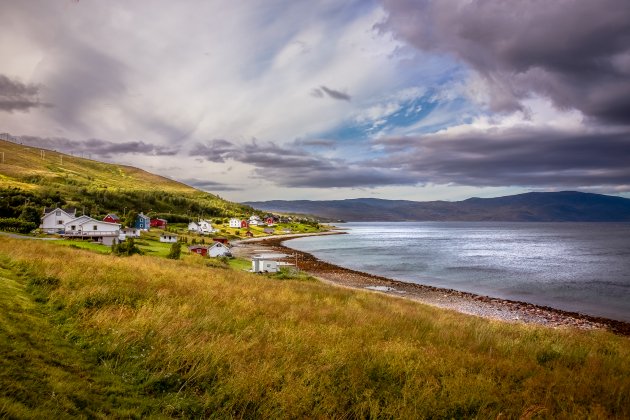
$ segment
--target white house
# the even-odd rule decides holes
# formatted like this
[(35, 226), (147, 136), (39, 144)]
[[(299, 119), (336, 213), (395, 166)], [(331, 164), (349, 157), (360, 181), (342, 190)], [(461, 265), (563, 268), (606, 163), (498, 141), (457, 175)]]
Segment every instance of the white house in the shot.
[(193, 222), (189, 223), (188, 229), (189, 231), (193, 231), (202, 234), (207, 234), (216, 232), (216, 230), (214, 229), (209, 221), (201, 219), (197, 222)]
[(284, 254), (264, 254), (252, 257), (252, 272), (259, 273), (274, 273), (279, 271), (281, 267), (292, 266), (293, 264), (281, 261), (277, 260), (288, 256)]
[(103, 237), (114, 237), (118, 238), (120, 234), (121, 225), (117, 223), (113, 223), (96, 220), (88, 216), (84, 215), (69, 221), (64, 226), (64, 236), (73, 237), (88, 237), (102, 240)]
[(241, 220), (236, 218), (231, 218), (229, 221), (229, 227), (234, 228), (240, 228), (241, 226)]
[(70, 234), (77, 233), (79, 232), (79, 228), (82, 223), (91, 220), (95, 220), (90, 217), (91, 216), (83, 215), (76, 218), (71, 219), (71, 220), (64, 224), (64, 234)]
[(255, 226), (262, 225), (263, 223), (259, 216), (255, 215), (252, 215), (249, 219), (249, 225), (251, 226)]
[(57, 207), (55, 208), (47, 208), (44, 210), (44, 214), (41, 219), (41, 223), (39, 227), (44, 233), (63, 233), (65, 229), (64, 225), (71, 220), (76, 218), (76, 209), (62, 209)]
[(210, 257), (214, 257), (225, 256), (230, 257), (232, 256), (230, 248), (228, 245), (217, 242), (213, 245), (208, 248), (208, 254), (206, 254)]
[(160, 236), (160, 242), (169, 243), (173, 243), (177, 242), (178, 238), (178, 235), (170, 233), (162, 233)]
[(121, 236), (124, 235), (124, 236), (125, 237), (120, 239), (123, 240), (126, 238), (139, 238), (141, 230), (134, 227), (127, 227), (122, 229), (121, 230)]
[(212, 227), (212, 225), (209, 221), (205, 220), (201, 220), (198, 222), (199, 226), (199, 232), (204, 234), (207, 233), (213, 233), (217, 231)]

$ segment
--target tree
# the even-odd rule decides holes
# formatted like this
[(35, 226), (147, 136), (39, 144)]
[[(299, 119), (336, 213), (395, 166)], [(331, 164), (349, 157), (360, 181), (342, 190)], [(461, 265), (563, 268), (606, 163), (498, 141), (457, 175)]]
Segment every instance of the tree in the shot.
[(176, 242), (171, 245), (171, 246), (169, 254), (167, 256), (168, 259), (179, 259), (181, 254), (181, 244), (180, 242)]
[(19, 217), (20, 219), (25, 220), (29, 222), (35, 223), (38, 226), (41, 220), (41, 216), (40, 212), (37, 208), (29, 206), (24, 206), (24, 207)]
[(124, 216), (123, 225), (126, 227), (135, 227), (135, 223), (138, 213), (132, 210), (131, 210)]

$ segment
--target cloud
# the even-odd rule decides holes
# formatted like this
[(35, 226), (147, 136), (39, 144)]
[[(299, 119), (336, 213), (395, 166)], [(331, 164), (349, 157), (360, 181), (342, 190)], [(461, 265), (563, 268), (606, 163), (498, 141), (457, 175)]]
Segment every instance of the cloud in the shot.
[(69, 154), (79, 154), (92, 155), (96, 157), (109, 158), (116, 155), (133, 154), (143, 154), (157, 156), (172, 156), (178, 153), (178, 148), (158, 146), (139, 141), (115, 142), (98, 139), (89, 139), (82, 141), (72, 140), (60, 137), (45, 138), (33, 136), (21, 136), (16, 138), (16, 141), (26, 145), (60, 151)]
[(523, 108), (521, 101), (534, 93), (548, 97), (560, 108), (573, 108), (601, 121), (630, 124), (630, 6), (627, 0), (578, 1), (570, 0), (543, 1), (535, 0), (512, 0), (498, 2), (494, 0), (382, 0), (383, 5), (390, 15), (380, 28), (390, 31), (419, 49), (430, 52), (451, 54), (474, 69), (489, 91), (489, 104), (494, 111), (512, 111)]
[[(320, 188), (371, 187), (387, 185), (399, 185), (412, 184), (416, 181), (401, 171), (382, 168), (375, 169), (367, 162), (352, 163), (344, 159), (326, 157), (311, 153), (296, 145), (292, 147), (283, 147), (271, 142), (261, 143), (253, 140), (250, 144), (240, 145), (222, 141), (214, 153), (210, 154), (210, 160), (223, 162), (229, 159), (252, 166), (254, 177), (282, 187), (299, 188)], [(213, 142), (206, 146), (211, 150)], [(198, 149), (203, 149), (204, 145), (199, 145)]]
[(206, 191), (238, 191), (243, 189), (221, 183), (202, 179), (195, 178), (181, 179), (180, 181), (190, 186)]
[(313, 89), (310, 95), (321, 98), (324, 94), (333, 99), (347, 101), (351, 101), (351, 96), (343, 92), (332, 89), (322, 85), (320, 88)]
[(630, 148), (628, 142), (630, 132), (604, 133), (570, 132), (539, 129), (535, 127), (515, 127), (506, 129), (470, 132), (454, 135), (438, 134), (415, 137), (393, 138), (374, 140), (375, 144), (383, 147), (388, 155), (373, 164), (378, 167), (396, 168), (409, 174), (419, 183), (452, 184), (481, 187), (496, 186), (555, 187), (614, 187), (630, 184)]
[(33, 84), (25, 84), (19, 81), (11, 79), (4, 75), (0, 74), (0, 111), (10, 112), (17, 111), (28, 112), (31, 108), (42, 107), (48, 107), (51, 105), (40, 102), (38, 97), (40, 86)]

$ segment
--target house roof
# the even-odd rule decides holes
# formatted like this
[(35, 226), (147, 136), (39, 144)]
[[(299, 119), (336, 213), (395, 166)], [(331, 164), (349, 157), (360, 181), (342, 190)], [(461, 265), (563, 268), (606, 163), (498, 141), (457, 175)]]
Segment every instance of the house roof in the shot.
[(85, 222), (90, 220), (97, 221), (86, 215), (83, 215), (76, 218), (72, 219), (65, 224), (68, 225), (72, 225), (70, 224), (80, 225)]
[(109, 217), (115, 220), (120, 220), (120, 219), (117, 215), (113, 213), (110, 213), (106, 215), (104, 219), (108, 217)]
[(178, 235), (173, 233), (163, 233), (159, 236), (163, 237), (167, 237), (165, 236), (172, 237), (178, 237)]
[(58, 209), (63, 211), (69, 215), (76, 213), (76, 208), (74, 207), (69, 207), (64, 209), (59, 207), (45, 207), (44, 209), (44, 213), (45, 215), (49, 214)]
[(209, 248), (205, 245), (190, 245), (192, 246), (188, 246), (189, 251), (190, 250), (197, 249), (203, 248), (201, 249), (205, 249)]
[(210, 246), (209, 249), (214, 248), (222, 248), (231, 249), (231, 246), (227, 244), (219, 243), (221, 242), (217, 242)]

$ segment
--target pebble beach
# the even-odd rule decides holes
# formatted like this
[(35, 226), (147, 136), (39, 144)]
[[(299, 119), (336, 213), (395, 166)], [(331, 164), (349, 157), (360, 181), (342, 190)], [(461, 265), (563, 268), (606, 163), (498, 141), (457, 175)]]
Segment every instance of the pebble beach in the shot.
[[(284, 245), (284, 241), (306, 235), (295, 234), (245, 240), (236, 243), (232, 251), (237, 257), (247, 258), (262, 252), (282, 253), (291, 255), (286, 262), (297, 263), (299, 269), (308, 273), (321, 281), (337, 286), (364, 290), (417, 301), (422, 303), (471, 315), (501, 321), (543, 325), (556, 328), (569, 327), (584, 329), (606, 329), (621, 335), (630, 336), (630, 323), (555, 309), (523, 302), (495, 298), (461, 291), (405, 282), (352, 270), (322, 261), (308, 253), (295, 250)], [(323, 234), (342, 234), (342, 232), (331, 231)]]

